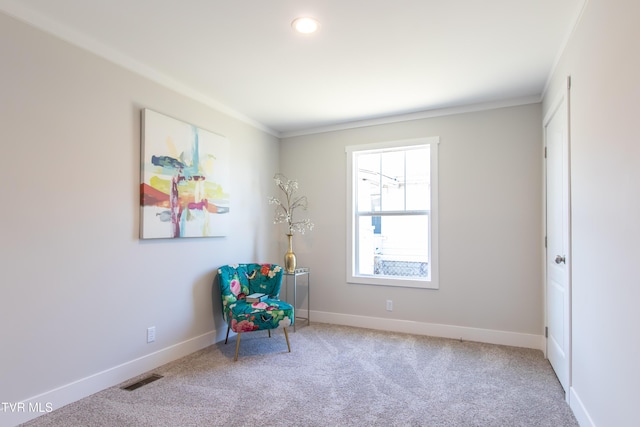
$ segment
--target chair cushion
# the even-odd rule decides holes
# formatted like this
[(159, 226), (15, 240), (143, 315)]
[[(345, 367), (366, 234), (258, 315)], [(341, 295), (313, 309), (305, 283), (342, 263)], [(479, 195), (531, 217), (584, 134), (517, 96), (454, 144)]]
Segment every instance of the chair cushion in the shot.
[(294, 322), (294, 310), (291, 304), (277, 299), (267, 299), (260, 302), (248, 303), (244, 300), (237, 300), (229, 304), (228, 309), (229, 316), (228, 321), (231, 328), (234, 332), (246, 332), (267, 329), (273, 329), (291, 326)]

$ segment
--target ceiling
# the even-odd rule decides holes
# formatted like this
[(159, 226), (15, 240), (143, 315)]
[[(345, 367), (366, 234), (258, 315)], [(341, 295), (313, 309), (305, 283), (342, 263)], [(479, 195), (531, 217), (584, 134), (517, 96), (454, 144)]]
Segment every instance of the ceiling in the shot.
[[(539, 99), (557, 59), (577, 20), (585, 0), (183, 0), (179, 1), (139, 0), (0, 0), (0, 10), (91, 51), (278, 136), (288, 136), (321, 130), (329, 127), (479, 104)], [(315, 17), (322, 25), (314, 35), (299, 35), (291, 29), (292, 19), (303, 15)]]

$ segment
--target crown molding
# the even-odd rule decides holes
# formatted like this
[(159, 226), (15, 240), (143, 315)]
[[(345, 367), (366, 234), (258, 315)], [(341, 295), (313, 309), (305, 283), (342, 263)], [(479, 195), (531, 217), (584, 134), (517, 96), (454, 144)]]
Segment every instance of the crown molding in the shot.
[[(543, 95), (536, 95), (505, 100), (426, 110), (404, 114), (385, 116), (361, 120), (344, 122), (312, 128), (280, 132), (269, 127), (231, 108), (212, 98), (206, 96), (195, 89), (147, 65), (69, 27), (40, 14), (30, 9), (20, 2), (13, 0), (0, 0), (0, 10), (7, 15), (34, 27), (62, 40), (105, 59), (160, 85), (198, 102), (280, 139), (379, 125), (424, 119), (529, 104), (540, 103)], [(580, 17), (578, 17), (566, 39), (565, 44), (569, 39)], [(553, 73), (552, 69), (542, 94), (544, 95)], [(564, 44), (556, 59), (555, 68), (564, 48)], [(588, 0), (583, 0), (583, 9)]]
[(11, 17), (47, 33), (66, 42), (92, 53), (156, 83), (189, 98), (274, 136), (279, 138), (278, 132), (215, 100), (202, 94), (193, 88), (147, 65), (69, 27), (35, 12), (19, 2), (11, 0), (0, 0), (0, 11)]
[(569, 28), (558, 50), (546, 79), (542, 92), (541, 98), (544, 99), (550, 86), (554, 75), (558, 67), (563, 55), (581, 20), (589, 0), (582, 0), (579, 10)]
[(280, 133), (280, 138), (283, 139), (295, 137), (364, 127), (396, 123), (437, 117), (468, 113), (516, 106), (541, 103), (541, 95), (533, 95), (531, 96), (521, 97), (498, 101), (465, 105), (438, 109), (427, 110), (405, 114), (380, 117), (369, 119), (341, 123), (333, 125), (294, 131)]

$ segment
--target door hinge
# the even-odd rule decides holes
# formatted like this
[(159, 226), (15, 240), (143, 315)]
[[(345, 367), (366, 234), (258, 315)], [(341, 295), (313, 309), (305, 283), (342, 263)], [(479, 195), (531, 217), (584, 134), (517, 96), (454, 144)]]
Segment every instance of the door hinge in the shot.
[(544, 158), (547, 158), (547, 148), (545, 145), (544, 150)]
[(571, 76), (567, 76), (567, 90), (570, 90), (571, 88)]
[(547, 236), (545, 236), (544, 241), (545, 248), (547, 248)]
[(545, 326), (545, 338), (548, 338), (548, 327)]

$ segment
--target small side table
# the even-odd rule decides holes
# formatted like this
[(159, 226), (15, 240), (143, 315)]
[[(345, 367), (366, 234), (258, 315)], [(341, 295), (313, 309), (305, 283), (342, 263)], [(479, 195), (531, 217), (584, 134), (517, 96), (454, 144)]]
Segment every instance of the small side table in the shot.
[[(296, 319), (306, 320), (308, 325), (310, 324), (310, 273), (309, 268), (304, 267), (300, 267), (295, 269), (293, 273), (284, 272), (284, 276), (286, 277), (286, 295), (288, 300), (289, 278), (292, 277), (293, 279), (293, 300), (294, 312), (297, 312), (297, 280), (298, 276), (306, 276), (307, 280), (307, 317), (305, 318), (296, 316)], [(296, 330), (296, 322), (294, 318), (294, 333)]]

